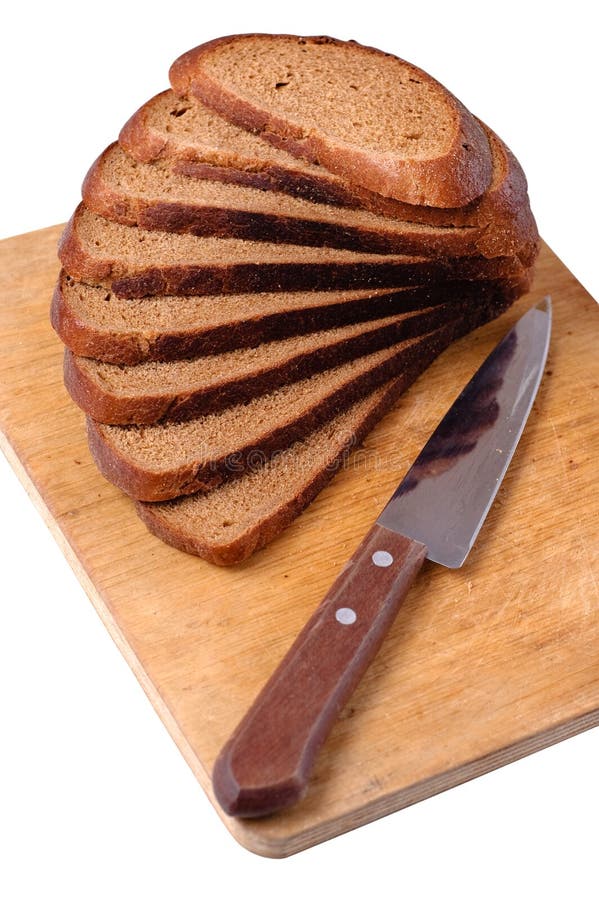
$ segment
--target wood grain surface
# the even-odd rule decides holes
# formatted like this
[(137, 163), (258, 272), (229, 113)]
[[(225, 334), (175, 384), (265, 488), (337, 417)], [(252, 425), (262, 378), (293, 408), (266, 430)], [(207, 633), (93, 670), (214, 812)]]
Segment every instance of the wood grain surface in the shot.
[(546, 246), (543, 250), (533, 291), (500, 319), (454, 345), (420, 378), (316, 501), (277, 541), (238, 568), (222, 569), (168, 547), (147, 533), (128, 500), (98, 474), (86, 448), (83, 414), (69, 400), (61, 384), (62, 349), (48, 323), (48, 307), (58, 268), (54, 251), (60, 226), (6, 240), (1, 244), (0, 363), (0, 435), (2, 447), (67, 556), (97, 610), (204, 789), (212, 797), (210, 772), (220, 749), (366, 532), (440, 418), (492, 347), (526, 308), (551, 291), (554, 305), (554, 331), (546, 374), (522, 439), (494, 505), (464, 568), (451, 571), (426, 562), (383, 646), (321, 750), (306, 797), (295, 807), (266, 819), (239, 821), (220, 815), (237, 840), (256, 853), (283, 857), (401, 808), (599, 723), (598, 487), (599, 432), (597, 410), (599, 313), (594, 302)]

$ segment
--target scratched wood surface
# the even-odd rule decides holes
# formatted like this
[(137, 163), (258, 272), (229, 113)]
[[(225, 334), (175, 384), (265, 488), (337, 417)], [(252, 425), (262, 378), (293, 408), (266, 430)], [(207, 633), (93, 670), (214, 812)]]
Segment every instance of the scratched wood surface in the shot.
[(477, 543), (462, 570), (452, 571), (427, 563), (401, 611), (384, 646), (349, 703), (320, 754), (306, 799), (296, 808), (264, 820), (241, 822), (221, 817), (236, 839), (256, 853), (282, 857), (372, 820), (599, 723), (599, 599), (597, 586), (599, 430), (597, 420), (599, 309), (563, 265), (544, 247), (533, 291), (503, 317), (453, 346), (424, 374), (320, 497), (283, 536), (238, 569), (220, 569), (170, 548), (146, 532), (127, 499), (97, 474), (86, 448), (83, 416), (68, 399), (61, 382), (61, 348), (48, 323), (48, 307), (55, 275), (58, 226), (4, 241), (0, 246), (0, 436), (4, 450), (71, 563), (98, 612), (205, 790), (211, 796), (210, 771), (220, 748), (368, 528), (440, 417), (494, 344), (524, 310), (549, 290), (554, 298), (555, 326), (546, 375), (517, 453)]

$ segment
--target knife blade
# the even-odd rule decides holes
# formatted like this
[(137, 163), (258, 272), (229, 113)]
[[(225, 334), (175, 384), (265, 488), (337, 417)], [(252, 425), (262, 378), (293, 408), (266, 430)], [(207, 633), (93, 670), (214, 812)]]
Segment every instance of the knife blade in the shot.
[(426, 559), (450, 568), (462, 566), (480, 530), (510, 462), (524, 428), (544, 371), (551, 331), (551, 301), (549, 297), (523, 315), (490, 354), (445, 415), (367, 534), (219, 754), (212, 773), (215, 799), (230, 816), (251, 817), (267, 815), (295, 804), (305, 794), (316, 755), (340, 712), (383, 641), (412, 582)]

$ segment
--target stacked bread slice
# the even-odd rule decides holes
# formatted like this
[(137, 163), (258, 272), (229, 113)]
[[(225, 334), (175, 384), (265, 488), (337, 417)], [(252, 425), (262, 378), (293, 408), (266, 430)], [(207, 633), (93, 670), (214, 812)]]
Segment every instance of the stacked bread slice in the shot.
[(95, 161), (83, 183), (83, 200), (62, 235), (59, 254), (63, 266), (52, 302), (52, 323), (65, 345), (65, 384), (87, 416), (89, 448), (102, 474), (136, 500), (137, 512), (155, 534), (178, 547), (223, 565), (239, 562), (272, 539), (306, 506), (399, 395), (451, 342), (499, 314), (528, 288), (539, 241), (522, 170), (505, 144), (430, 76), (397, 58), (351, 42), (290, 36), (244, 35), (212, 41), (180, 57), (170, 69), (171, 89), (151, 99), (126, 123), (118, 140)]

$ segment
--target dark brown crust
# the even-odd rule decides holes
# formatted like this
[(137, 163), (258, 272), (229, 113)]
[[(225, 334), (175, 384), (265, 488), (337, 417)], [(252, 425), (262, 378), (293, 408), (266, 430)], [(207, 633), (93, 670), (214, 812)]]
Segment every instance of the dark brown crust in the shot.
[(175, 158), (171, 162), (171, 167), (175, 173), (206, 180), (237, 185), (278, 192), (300, 197), (314, 203), (323, 203), (333, 206), (352, 208), (364, 208), (374, 212), (379, 210), (361, 203), (349, 187), (331, 179), (331, 174), (318, 176), (282, 167), (273, 162), (261, 169), (251, 168), (236, 168), (232, 165), (211, 164), (192, 158)]
[(63, 270), (55, 288), (51, 308), (51, 323), (62, 341), (75, 354), (117, 364), (131, 365), (150, 360), (171, 360), (218, 353), (311, 332), (384, 317), (459, 299), (486, 302), (489, 298), (503, 296), (516, 298), (528, 290), (529, 278), (510, 282), (453, 282), (424, 288), (420, 287), (357, 299), (349, 298), (335, 303), (257, 315), (229, 323), (212, 326), (208, 324), (184, 330), (154, 331), (126, 330), (126, 322), (109, 332), (99, 328), (77, 314), (68, 301), (65, 281), (69, 278)]
[(154, 97), (149, 101), (141, 106), (127, 121), (120, 132), (118, 140), (123, 149), (140, 162), (150, 162), (169, 155), (168, 137), (162, 137), (149, 126), (147, 119), (148, 106), (168, 92), (164, 91)]
[(99, 259), (88, 254), (79, 237), (77, 227), (79, 214), (83, 206), (79, 205), (67, 223), (60, 237), (57, 250), (59, 259), (65, 271), (74, 278), (94, 284), (98, 284), (108, 281), (113, 271), (114, 261), (108, 257), (104, 259)]
[(151, 532), (165, 542), (185, 552), (192, 553), (218, 565), (233, 565), (244, 561), (280, 534), (308, 505), (339, 469), (343, 461), (352, 449), (359, 445), (369, 431), (390, 408), (407, 388), (451, 342), (500, 314), (504, 310), (496, 305), (478, 311), (476, 318), (469, 321), (462, 319), (451, 332), (448, 327), (445, 341), (429, 347), (428, 352), (423, 352), (415, 359), (413, 368), (406, 369), (399, 378), (390, 383), (380, 402), (359, 424), (342, 449), (329, 464), (316, 472), (300, 493), (289, 497), (278, 509), (265, 519), (257, 520), (241, 535), (228, 543), (211, 543), (205, 535), (188, 533), (162, 518), (160, 514), (160, 504), (136, 502), (137, 513)]
[[(318, 206), (314, 207), (314, 218), (307, 218), (286, 214), (264, 213), (242, 208), (231, 208), (144, 198), (127, 193), (105, 175), (107, 161), (113, 156), (115, 145), (111, 144), (97, 159), (88, 172), (83, 183), (82, 194), (86, 207), (101, 216), (124, 225), (136, 225), (144, 229), (205, 236), (232, 237), (249, 240), (312, 246), (325, 246), (362, 252), (415, 255), (437, 257), (478, 255), (489, 256), (513, 255), (523, 251), (521, 229), (513, 233), (510, 219), (504, 216), (499, 227), (434, 226), (429, 234), (422, 231), (428, 226), (393, 220), (394, 228), (390, 227), (391, 219), (385, 217), (380, 227), (367, 227), (318, 219)], [(529, 227), (526, 242), (531, 243)], [(397, 228), (401, 223), (402, 231), (398, 233)]]
[[(358, 147), (335, 141), (322, 132), (311, 131), (307, 134), (299, 127), (264, 108), (259, 108), (223, 86), (206, 71), (202, 61), (222, 45), (258, 35), (234, 35), (217, 39), (187, 52), (172, 64), (169, 75), (173, 89), (179, 95), (192, 94), (231, 121), (249, 130), (260, 132), (263, 137), (294, 155), (320, 164), (349, 181), (375, 192), (413, 204), (445, 208), (463, 206), (481, 196), (488, 188), (492, 175), (491, 156), (488, 141), (481, 127), (456, 98), (443, 88), (447, 98), (447, 104), (455, 123), (455, 137), (445, 158), (391, 161), (388, 156), (365, 152)], [(301, 37), (286, 35), (270, 36), (279, 40), (342, 45), (346, 43), (329, 37)], [(436, 86), (438, 82), (417, 67), (406, 64), (418, 78)], [(353, 46), (368, 54), (391, 56), (353, 42)]]
[(94, 379), (85, 368), (91, 364), (65, 348), (64, 369), (64, 382), (73, 400), (88, 414), (98, 421), (107, 424), (155, 424), (168, 421), (181, 421), (217, 412), (229, 406), (239, 404), (288, 384), (335, 367), (353, 359), (433, 331), (464, 312), (469, 307), (464, 302), (437, 306), (425, 312), (384, 324), (372, 330), (366, 323), (362, 333), (328, 343), (324, 337), (322, 346), (294, 354), (274, 365), (266, 366), (251, 375), (237, 374), (224, 375), (219, 382), (196, 389), (185, 387), (178, 392), (154, 394), (132, 389), (127, 397), (111, 391), (102, 378)]
[(150, 359), (184, 358), (187, 354), (184, 335), (180, 334), (181, 340), (176, 344), (180, 349), (180, 356), (153, 355), (153, 351), (160, 355), (161, 338), (157, 335), (144, 335), (137, 332), (107, 332), (84, 320), (78, 315), (69, 303), (64, 291), (65, 281), (69, 276), (62, 270), (54, 290), (51, 304), (50, 317), (51, 324), (65, 346), (77, 354), (115, 363), (133, 364)]
[[(524, 269), (518, 259), (499, 257), (490, 260), (470, 257), (452, 261), (446, 263), (382, 263), (315, 264), (303, 263), (275, 264), (238, 264), (230, 266), (172, 266), (160, 268), (149, 268), (141, 272), (112, 279), (111, 286), (116, 295), (125, 298), (137, 298), (162, 294), (185, 295), (205, 295), (247, 292), (330, 290), (431, 285), (448, 280), (492, 280), (521, 277)], [(69, 268), (63, 259), (64, 268), (73, 276), (83, 280), (89, 277), (84, 266), (78, 271)]]

